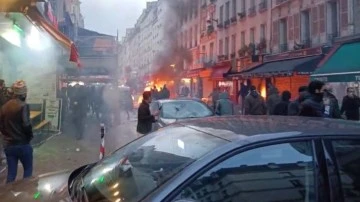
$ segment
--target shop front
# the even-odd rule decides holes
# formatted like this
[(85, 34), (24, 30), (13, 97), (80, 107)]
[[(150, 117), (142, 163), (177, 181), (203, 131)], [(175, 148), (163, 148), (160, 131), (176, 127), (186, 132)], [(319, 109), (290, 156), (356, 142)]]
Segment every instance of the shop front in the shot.
[(262, 97), (267, 97), (268, 93), (267, 91), (270, 85), (270, 84), (274, 86), (278, 89), (280, 93), (286, 90), (290, 91), (292, 93), (292, 97), (295, 98), (298, 96), (298, 88), (302, 86), (307, 86), (309, 82), (311, 73), (314, 72), (317, 66), (324, 56), (323, 53), (322, 48), (315, 48), (311, 49), (308, 49), (290, 52), (282, 54), (276, 55), (265, 56), (262, 64), (252, 67), (237, 74), (235, 74), (245, 80), (250, 80), (250, 83), (256, 87), (261, 93)]
[(186, 76), (189, 80), (189, 85), (191, 97), (203, 98), (203, 90), (202, 79), (200, 76), (200, 72), (204, 69), (195, 69), (187, 71)]
[(350, 41), (341, 43), (343, 44), (338, 44), (322, 62), (318, 67), (318, 68), (311, 76), (311, 80), (319, 80), (324, 82), (331, 86), (334, 94), (340, 102), (346, 94), (346, 89), (349, 87), (354, 87), (357, 95), (360, 95), (360, 61), (359, 57), (360, 45), (360, 39)]
[(230, 62), (225, 62), (212, 68), (212, 71), (211, 78), (213, 82), (213, 88), (219, 87), (217, 88), (219, 88), (221, 92), (228, 92), (230, 96), (231, 100), (236, 102), (237, 96), (236, 82), (230, 79), (224, 77), (225, 74), (230, 71), (231, 66)]
[[(57, 74), (58, 70), (67, 66), (76, 68), (76, 64), (69, 62), (77, 60), (78, 54), (72, 42), (65, 36), (61, 32), (57, 31), (55, 20), (49, 9), (49, 4), (42, 3), (32, 4), (28, 1), (21, 1), (21, 3), (15, 3), (10, 7), (6, 7), (11, 10), (0, 10), (7, 13), (0, 18), (0, 32), (1, 54), (0, 77), (6, 81), (6, 85), (9, 86), (16, 80), (24, 80), (27, 84), (28, 90), (27, 101), (30, 106), (30, 117), (32, 122), (35, 135), (34, 142), (40, 141), (44, 138), (51, 134), (59, 132), (61, 128), (61, 114), (62, 102), (59, 91), (62, 86), (60, 82), (60, 75)], [(5, 1), (0, 1), (1, 6)], [(63, 57), (65, 52), (68, 57)], [(26, 7), (27, 13), (23, 12)], [(48, 18), (51, 17), (51, 22)]]

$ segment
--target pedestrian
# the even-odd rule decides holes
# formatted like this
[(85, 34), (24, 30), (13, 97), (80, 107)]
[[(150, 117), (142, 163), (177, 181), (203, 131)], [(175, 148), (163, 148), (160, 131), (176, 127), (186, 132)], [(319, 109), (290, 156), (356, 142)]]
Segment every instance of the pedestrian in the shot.
[(310, 94), (310, 97), (303, 101), (300, 105), (300, 110), (299, 115), (301, 116), (314, 117), (325, 117), (324, 112), (323, 99), (324, 95), (325, 85), (323, 82), (315, 80), (317, 81), (311, 81), (308, 87), (308, 90)]
[(340, 119), (341, 117), (339, 104), (337, 99), (335, 95), (332, 94), (332, 89), (331, 87), (326, 85), (324, 92), (324, 96), (323, 100), (324, 106), (324, 113), (325, 117), (329, 118)]
[(360, 99), (359, 97), (355, 95), (355, 89), (351, 87), (350, 87), (348, 88), (347, 89), (347, 95), (343, 98), (342, 105), (340, 113), (341, 115), (345, 114), (345, 118), (348, 120), (359, 121), (360, 117), (359, 113), (360, 103)]
[(277, 115), (286, 116), (288, 115), (288, 108), (290, 103), (291, 95), (290, 91), (284, 91), (282, 94), (281, 99), (283, 99), (279, 103), (275, 105), (273, 113), (273, 115)]
[(240, 91), (238, 92), (239, 102), (239, 103), (241, 107), (241, 112), (243, 115), (244, 109), (245, 97), (247, 96), (249, 91), (248, 86), (243, 83), (245, 82), (241, 82), (240, 87)]
[(220, 89), (217, 87), (213, 89), (213, 93), (212, 91), (211, 94), (207, 97), (210, 98), (211, 98), (212, 102), (212, 107), (215, 112), (216, 110), (216, 104), (219, 99), (220, 93)]
[(258, 93), (255, 86), (251, 86), (250, 91), (250, 93), (246, 96), (245, 101), (245, 115), (266, 115), (266, 107), (264, 98)]
[(269, 88), (269, 94), (266, 105), (268, 110), (268, 114), (271, 115), (275, 114), (274, 113), (274, 109), (277, 104), (281, 102), (281, 98), (279, 94), (279, 92), (277, 88), (271, 85)]
[(169, 99), (170, 97), (170, 92), (167, 87), (166, 84), (163, 86), (162, 94), (162, 98), (165, 99)]
[(17, 175), (18, 161), (22, 163), (24, 170), (23, 178), (28, 178), (32, 176), (33, 168), (33, 149), (30, 143), (33, 137), (32, 125), (31, 125), (29, 105), (26, 102), (27, 93), (27, 89), (26, 85), (24, 81), (17, 81), (12, 85), (14, 97), (1, 107), (0, 113), (1, 119), (0, 129), (3, 137), (4, 143), (4, 149), (7, 161), (8, 174), (6, 182), (9, 183), (15, 181)]
[(150, 104), (152, 100), (151, 94), (152, 93), (147, 91), (143, 93), (143, 100), (138, 109), (138, 115), (137, 132), (142, 135), (145, 135), (151, 132), (152, 130), (152, 125), (155, 121), (156, 122), (155, 116), (159, 116), (159, 112), (155, 112), (154, 114), (151, 114), (150, 109)]
[(230, 98), (229, 94), (226, 92), (224, 92), (219, 95), (219, 100), (217, 101), (215, 113), (220, 116), (229, 115), (234, 115), (234, 105)]
[(83, 138), (85, 127), (85, 123), (87, 112), (87, 99), (86, 94), (85, 87), (81, 86), (78, 84), (76, 84), (74, 93), (75, 92), (74, 96), (72, 100), (72, 115), (73, 121), (76, 131), (76, 136), (77, 140), (79, 140)]
[(302, 86), (298, 88), (299, 97), (297, 99), (289, 104), (288, 113), (289, 116), (295, 116), (299, 115), (300, 109), (300, 105), (302, 102), (310, 97), (310, 93), (308, 91), (308, 86)]

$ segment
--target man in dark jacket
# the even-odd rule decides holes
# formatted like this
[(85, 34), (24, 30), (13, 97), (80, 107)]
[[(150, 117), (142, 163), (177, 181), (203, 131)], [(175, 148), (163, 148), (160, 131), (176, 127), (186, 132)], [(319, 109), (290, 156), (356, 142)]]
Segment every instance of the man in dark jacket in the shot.
[(308, 86), (303, 86), (298, 89), (299, 95), (299, 97), (294, 101), (289, 104), (288, 113), (289, 116), (296, 116), (298, 115), (300, 110), (300, 106), (301, 102), (302, 102), (307, 99), (311, 96), (308, 92)]
[(347, 87), (347, 94), (343, 99), (342, 103), (341, 112), (339, 113), (344, 114), (345, 112), (346, 119), (349, 120), (359, 121), (360, 116), (359, 113), (360, 103), (360, 99), (359, 97), (355, 95), (355, 91), (354, 88), (349, 87), (348, 89)]
[(234, 105), (230, 98), (229, 94), (226, 92), (224, 92), (219, 95), (219, 100), (218, 100), (216, 105), (216, 109), (215, 113), (220, 116), (230, 115), (234, 115)]
[(275, 105), (273, 113), (275, 115), (287, 116), (288, 114), (288, 107), (290, 103), (291, 95), (292, 94), (288, 91), (284, 91), (282, 94), (282, 101), (276, 105)]
[(337, 98), (332, 93), (332, 89), (329, 85), (324, 91), (324, 100), (323, 98), (324, 106), (324, 113), (325, 117), (329, 118), (340, 119), (341, 117), (339, 104)]
[(256, 88), (255, 86), (251, 86), (249, 95), (246, 96), (245, 101), (245, 115), (266, 115), (266, 107), (264, 99), (256, 90)]
[(151, 94), (152, 93), (147, 91), (143, 93), (143, 100), (138, 109), (138, 117), (137, 132), (140, 134), (145, 135), (151, 132), (152, 130), (152, 125), (155, 121), (156, 122), (155, 116), (158, 116), (159, 112), (156, 112), (156, 113), (152, 115), (150, 111), (150, 104), (152, 100)]
[(266, 105), (268, 110), (268, 114), (271, 115), (275, 114), (274, 113), (274, 109), (277, 104), (281, 102), (281, 98), (279, 94), (279, 92), (277, 88), (273, 86), (270, 86), (269, 90), (269, 94)]
[(24, 169), (24, 173), (23, 177), (28, 178), (32, 176), (33, 166), (33, 149), (30, 143), (33, 137), (32, 127), (30, 119), (30, 113), (29, 106), (25, 102), (27, 93), (27, 89), (24, 81), (16, 81), (13, 86), (14, 98), (10, 100), (1, 108), (0, 113), (1, 118), (0, 129), (3, 136), (4, 144), (4, 149), (7, 160), (8, 169), (7, 182), (8, 183), (15, 181), (17, 173), (18, 161), (22, 163)]
[(311, 97), (307, 99), (303, 102), (300, 105), (300, 110), (299, 115), (301, 116), (316, 117), (325, 117), (324, 112), (323, 99), (325, 87), (325, 85), (323, 82), (319, 81), (316, 80), (311, 82), (308, 87), (308, 90), (311, 95)]

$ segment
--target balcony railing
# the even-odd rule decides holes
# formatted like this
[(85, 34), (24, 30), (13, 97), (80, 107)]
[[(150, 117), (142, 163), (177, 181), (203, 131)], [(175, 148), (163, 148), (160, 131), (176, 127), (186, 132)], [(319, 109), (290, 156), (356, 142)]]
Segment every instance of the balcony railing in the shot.
[(286, 43), (284, 44), (280, 44), (279, 48), (280, 52), (284, 52), (288, 51), (288, 44)]
[(302, 40), (302, 44), (304, 48), (310, 48), (312, 44), (312, 43), (311, 39), (304, 39), (306, 40)]
[(288, 1), (290, 0), (276, 0), (276, 5), (279, 5)]
[(253, 6), (248, 9), (249, 14), (247, 15), (252, 16), (256, 15), (256, 6)]
[(242, 11), (238, 13), (239, 19), (242, 20), (246, 18), (246, 11)]

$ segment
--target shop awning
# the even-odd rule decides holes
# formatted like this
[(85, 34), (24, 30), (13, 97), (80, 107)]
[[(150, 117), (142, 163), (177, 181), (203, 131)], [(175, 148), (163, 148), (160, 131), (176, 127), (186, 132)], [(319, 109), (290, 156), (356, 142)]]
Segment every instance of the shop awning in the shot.
[(32, 7), (29, 7), (25, 13), (25, 14), (29, 19), (31, 21), (36, 25), (42, 28), (58, 41), (59, 43), (70, 50), (70, 56), (69, 61), (77, 63), (78, 67), (80, 67), (79, 53), (74, 43), (54, 26), (44, 18), (40, 12), (35, 6), (30, 6)]
[(212, 74), (211, 77), (213, 79), (222, 79), (224, 78), (224, 74), (228, 73), (231, 67), (229, 66), (227, 67), (221, 67), (213, 68)]
[(354, 43), (350, 43), (344, 44), (337, 49), (330, 58), (311, 75), (312, 78), (325, 81), (326, 82), (343, 82), (360, 81), (360, 61), (359, 56), (360, 46), (360, 42), (356, 42)]
[(301, 74), (311, 74), (316, 69), (317, 65), (321, 60), (323, 57), (323, 55), (318, 55), (316, 56), (312, 56), (285, 60), (270, 62), (265, 63), (253, 68), (253, 69), (243, 72), (242, 75), (249, 76), (264, 76), (282, 74), (290, 74), (294, 73)]
[(201, 69), (197, 69), (189, 70), (186, 72), (186, 77), (188, 78), (199, 77), (200, 76), (200, 72), (204, 69), (202, 67)]

